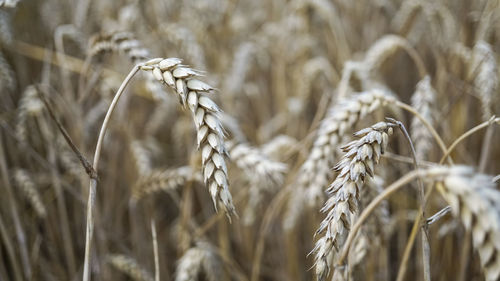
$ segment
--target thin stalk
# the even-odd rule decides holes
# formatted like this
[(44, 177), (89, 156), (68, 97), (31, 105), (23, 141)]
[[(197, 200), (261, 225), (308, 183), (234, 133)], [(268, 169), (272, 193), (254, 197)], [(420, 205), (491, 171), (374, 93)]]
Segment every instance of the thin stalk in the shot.
[(478, 173), (485, 173), (490, 154), (490, 150), (494, 133), (494, 127), (492, 126), (488, 126), (487, 131), (486, 131), (482, 145), (481, 155), (480, 157)]
[[(429, 241), (428, 224), (421, 224), (422, 258), (424, 278), (425, 281), (430, 281), (430, 248)], [(419, 166), (417, 162), (415, 149), (411, 139), (403, 123), (394, 119), (390, 118), (385, 118), (390, 121), (397, 124), (400, 129), (403, 133), (408, 142), (410, 147), (414, 166), (416, 170), (419, 170)], [(419, 197), (421, 214), (421, 218), (419, 216), (419, 220), (420, 220), (425, 217), (425, 204), (426, 206), (425, 192), (422, 179), (418, 175), (417, 181), (419, 192)]]
[[(420, 207), (418, 214), (412, 227), (412, 230), (406, 246), (398, 273), (397, 277), (397, 281), (402, 281), (406, 272), (407, 266), (408, 261), (412, 250), (419, 227), (423, 219), (423, 211)], [(428, 191), (425, 196), (425, 200), (426, 202), (433, 190), (432, 186)], [(423, 224), (427, 225), (425, 222)]]
[(153, 243), (154, 258), (155, 268), (155, 281), (160, 281), (160, 274), (159, 257), (158, 248), (157, 235), (155, 223), (154, 219), (152, 219), (151, 222), (152, 239)]
[[(52, 179), (52, 183), (56, 196), (56, 202), (59, 218), (61, 230), (63, 248), (65, 253), (69, 276), (72, 276), (76, 271), (76, 267), (75, 256), (73, 248), (73, 242), (71, 235), (66, 202), (62, 188), (61, 177), (57, 169), (50, 169), (50, 175)], [(46, 119), (42, 117), (43, 118), (39, 118), (39, 124), (44, 138), (47, 143), (48, 154), (47, 157), (49, 162), (52, 166), (56, 166), (56, 152), (55, 150), (53, 136), (49, 127)]]
[(441, 157), (440, 164), (442, 164), (443, 163), (446, 157), (448, 157), (458, 144), (468, 137), (472, 135), (478, 131), (493, 124), (494, 123), (496, 123), (500, 125), (500, 117), (496, 118), (493, 116), (491, 119), (476, 126), (465, 133), (455, 140), (446, 151), (442, 158)]
[(89, 192), (87, 204), (86, 238), (83, 277), (83, 281), (90, 281), (90, 256), (94, 222), (93, 211), (95, 203), (96, 191), (98, 178), (97, 175), (99, 160), (104, 137), (107, 130), (111, 115), (119, 99), (123, 93), (126, 87), (133, 77), (140, 69), (140, 65), (138, 64), (132, 69), (120, 86), (112, 101), (102, 124), (95, 151), (93, 163), (93, 168), (96, 173), (91, 176), (90, 181)]

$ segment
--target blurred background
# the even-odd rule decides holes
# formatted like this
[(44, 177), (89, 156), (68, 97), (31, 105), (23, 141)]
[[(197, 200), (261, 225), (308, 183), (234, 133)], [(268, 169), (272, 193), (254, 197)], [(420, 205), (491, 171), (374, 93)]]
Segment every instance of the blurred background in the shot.
[[(219, 0), (65, 1), (0, 0), (0, 280), (81, 280), (85, 245), (86, 204), (90, 179), (40, 98), (44, 97), (78, 149), (91, 163), (102, 120), (118, 87), (135, 64), (156, 57), (176, 57), (204, 75), (200, 79), (217, 89), (208, 94), (224, 112), (220, 117), (227, 134), (229, 186), (239, 218), (229, 221), (221, 210), (217, 213), (202, 178), (201, 157), (196, 144), (196, 132), (190, 111), (183, 109), (175, 92), (143, 73), (134, 76), (112, 117), (99, 164), (91, 270), (93, 280), (155, 280), (154, 240), (157, 244), (160, 280), (316, 280), (314, 267), (314, 234), (325, 215), (319, 211), (328, 195), (324, 192), (336, 175), (332, 168), (341, 157), (340, 147), (353, 139), (352, 133), (391, 116), (403, 122), (415, 143), (419, 161), (438, 164), (443, 152), (411, 114), (389, 104), (375, 105), (349, 101), (359, 94), (378, 90), (416, 109), (433, 125), (447, 147), (466, 131), (500, 112), (499, 91), (500, 7), (499, 0), (457, 1), (378, 0), (370, 1), (325, 0), (257, 1)], [(350, 280), (395, 280), (418, 208), (416, 184), (411, 184), (382, 203), (352, 250)], [(429, 227), (432, 280), (484, 280), (479, 259), (461, 222), (447, 214)], [(500, 174), (500, 131), (493, 126), (469, 136), (452, 152), (453, 162), (474, 166), (483, 173)], [(414, 168), (408, 146), (402, 134), (396, 132), (375, 172), (376, 176), (368, 185), (374, 185), (362, 208), (382, 189)], [(338, 133), (338, 146), (322, 146), (317, 136), (333, 122), (327, 117), (340, 111), (350, 115)], [(419, 239), (409, 258), (405, 280), (423, 280)], [(428, 217), (447, 205), (437, 192), (430, 197), (426, 211)]]

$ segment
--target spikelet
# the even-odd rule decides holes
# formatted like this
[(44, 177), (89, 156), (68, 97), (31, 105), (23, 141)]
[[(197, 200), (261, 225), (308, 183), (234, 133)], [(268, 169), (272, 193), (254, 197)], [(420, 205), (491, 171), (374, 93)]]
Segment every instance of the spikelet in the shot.
[(197, 280), (198, 274), (202, 271), (209, 281), (214, 281), (221, 280), (222, 272), (222, 263), (219, 256), (213, 246), (207, 242), (201, 241), (197, 241), (196, 246), (187, 250), (179, 261), (177, 267), (175, 281), (186, 281)]
[(210, 192), (216, 211), (218, 207), (222, 207), (230, 219), (230, 215), (236, 215), (228, 185), (227, 170), (225, 159), (227, 152), (225, 146), (223, 128), (219, 116), (220, 108), (205, 94), (215, 89), (207, 84), (197, 79), (200, 74), (199, 72), (181, 64), (181, 60), (177, 58), (155, 58), (141, 65), (141, 69), (150, 73), (153, 78), (165, 84), (176, 91), (182, 105), (188, 108), (192, 113), (193, 119), (196, 126), (198, 147), (202, 154), (202, 163), (204, 180)]
[(387, 92), (377, 89), (355, 95), (336, 104), (331, 108), (319, 127), (315, 142), (308, 157), (299, 170), (296, 182), (297, 187), (292, 194), (292, 198), (288, 205), (288, 209), (284, 224), (285, 229), (292, 229), (297, 221), (297, 217), (301, 212), (297, 210), (306, 203), (311, 207), (317, 207), (324, 203), (324, 193), (323, 188), (327, 185), (333, 175), (330, 169), (335, 159), (336, 152), (337, 147), (344, 137), (347, 132), (351, 130), (360, 119), (378, 108), (394, 102), (394, 97)]
[(470, 70), (470, 76), (475, 74), (473, 83), (479, 94), (482, 105), (483, 121), (486, 121), (490, 119), (492, 114), (492, 104), (495, 93), (498, 87), (498, 68), (494, 52), (489, 44), (483, 41), (479, 41), (475, 45), (472, 52), (472, 60)]
[(24, 170), (19, 169), (14, 172), (14, 178), (17, 184), (24, 194), (34, 209), (37, 216), (41, 218), (45, 218), (47, 214), (46, 208), (37, 189), (36, 190), (35, 184), (30, 177), (28, 173)]
[(334, 248), (338, 249), (344, 243), (353, 221), (357, 214), (360, 192), (365, 180), (368, 176), (373, 177), (374, 167), (378, 162), (388, 143), (389, 135), (391, 135), (395, 124), (384, 122), (380, 122), (370, 127), (363, 129), (353, 134), (361, 139), (353, 141), (342, 147), (342, 150), (346, 153), (342, 159), (334, 168), (339, 173), (334, 181), (327, 190), (330, 196), (321, 211), (327, 215), (315, 234), (323, 234), (323, 237), (319, 239), (314, 248), (316, 273), (318, 280), (322, 281), (328, 276), (330, 268), (329, 260)]
[(189, 181), (195, 181), (202, 182), (202, 177), (201, 173), (192, 170), (192, 168), (188, 166), (182, 166), (182, 167), (170, 169), (162, 171), (153, 171), (140, 177), (132, 189), (132, 200), (137, 201), (145, 196), (161, 191), (170, 191), (182, 186)]
[(108, 257), (109, 261), (114, 267), (127, 275), (131, 278), (136, 281), (152, 281), (154, 280), (152, 276), (149, 272), (139, 265), (135, 259), (122, 255), (112, 255)]
[[(435, 91), (432, 87), (430, 77), (426, 76), (417, 84), (416, 89), (412, 97), (412, 106), (416, 111), (420, 113), (422, 117), (426, 119), (431, 124), (435, 123), (433, 114), (436, 95)], [(414, 117), (411, 124), (411, 135), (415, 146), (416, 158), (420, 160), (428, 158), (426, 156), (432, 147), (432, 136), (429, 131), (418, 118)]]
[(482, 174), (475, 173), (472, 168), (461, 166), (456, 166), (451, 168), (447, 176), (442, 179), (443, 187), (442, 194), (451, 206), (453, 214), (461, 219), (466, 228), (472, 231), (473, 247), (478, 251), (486, 281), (496, 281), (500, 280), (500, 192), (496, 188), (492, 177)]

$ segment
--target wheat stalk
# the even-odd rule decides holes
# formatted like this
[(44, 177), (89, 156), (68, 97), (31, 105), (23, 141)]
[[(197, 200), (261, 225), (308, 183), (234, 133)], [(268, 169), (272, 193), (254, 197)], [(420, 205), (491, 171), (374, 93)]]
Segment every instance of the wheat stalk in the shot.
[(189, 108), (193, 115), (194, 122), (197, 130), (197, 138), (198, 148), (201, 149), (204, 180), (208, 187), (215, 207), (222, 207), (230, 219), (230, 215), (236, 215), (231, 196), (227, 179), (227, 169), (224, 157), (228, 154), (225, 147), (223, 130), (219, 116), (220, 110), (218, 106), (205, 94), (215, 89), (196, 78), (200, 73), (188, 67), (181, 65), (181, 60), (176, 58), (157, 58), (143, 64), (140, 69), (151, 73), (152, 77), (168, 86), (176, 91), (183, 106)]
[(330, 196), (321, 211), (328, 214), (322, 222), (316, 233), (324, 235), (318, 241), (312, 251), (316, 254), (315, 259), (316, 274), (319, 280), (324, 280), (329, 272), (330, 264), (328, 260), (330, 259), (334, 248), (338, 249), (344, 242), (349, 231), (351, 225), (357, 214), (359, 198), (359, 193), (367, 175), (373, 177), (374, 165), (379, 161), (381, 154), (383, 154), (388, 143), (388, 138), (392, 133), (395, 124), (386, 122), (380, 122), (370, 127), (363, 129), (353, 134), (361, 139), (353, 141), (341, 148), (346, 153), (342, 159), (334, 168), (339, 173), (337, 177), (327, 190)]

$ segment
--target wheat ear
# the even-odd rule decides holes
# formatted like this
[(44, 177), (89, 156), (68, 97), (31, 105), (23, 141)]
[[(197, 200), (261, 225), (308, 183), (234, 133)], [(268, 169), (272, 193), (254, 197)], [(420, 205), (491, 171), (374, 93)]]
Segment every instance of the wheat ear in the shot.
[(335, 160), (336, 150), (346, 133), (361, 119), (378, 108), (394, 102), (395, 98), (387, 92), (375, 89), (348, 98), (332, 106), (327, 115), (322, 121), (318, 131), (317, 136), (310, 153), (308, 157), (300, 169), (296, 182), (298, 192), (294, 192), (290, 201), (284, 225), (286, 229), (291, 229), (295, 224), (298, 216), (297, 207), (303, 205), (306, 198), (310, 207), (319, 207), (324, 201), (324, 196), (323, 187), (326, 187), (332, 176), (330, 168)]
[(222, 263), (219, 256), (213, 246), (207, 242), (197, 241), (196, 246), (187, 250), (179, 261), (176, 271), (175, 281), (185, 281), (196, 280), (199, 273), (203, 271), (208, 281), (215, 281), (220, 280), (222, 273)]
[(139, 265), (135, 259), (122, 255), (112, 255), (108, 257), (109, 261), (114, 267), (123, 272), (129, 276), (136, 281), (152, 281), (154, 280), (151, 274)]
[(451, 168), (449, 173), (442, 181), (441, 192), (452, 208), (452, 213), (456, 216), (460, 218), (467, 229), (471, 230), (472, 234), (474, 248), (478, 251), (482, 267), (487, 281), (496, 281), (500, 280), (500, 191), (497, 190), (493, 181), (493, 177), (482, 174), (476, 173), (469, 167), (458, 166)]
[(201, 182), (202, 181), (202, 177), (201, 173), (194, 171), (190, 166), (182, 166), (184, 167), (175, 168), (162, 171), (153, 171), (139, 178), (137, 182), (132, 189), (132, 200), (137, 201), (147, 195), (161, 191), (170, 191), (178, 187), (183, 185), (187, 182), (193, 180)]
[[(422, 117), (426, 119), (429, 123), (433, 124), (434, 122), (433, 106), (435, 102), (436, 93), (431, 84), (430, 76), (427, 76), (417, 84), (416, 89), (411, 99), (413, 108), (420, 113)], [(420, 160), (424, 159), (427, 154), (432, 147), (432, 136), (429, 131), (418, 118), (414, 117), (411, 124), (411, 135), (414, 141), (415, 145), (416, 158)]]
[(334, 246), (337, 249), (343, 244), (348, 233), (351, 225), (357, 214), (359, 198), (359, 193), (367, 175), (373, 178), (374, 165), (379, 161), (381, 154), (383, 154), (388, 143), (388, 139), (396, 125), (388, 122), (380, 122), (370, 127), (363, 129), (353, 135), (361, 138), (350, 143), (341, 148), (346, 153), (342, 159), (334, 168), (339, 173), (337, 177), (327, 190), (330, 196), (321, 211), (328, 214), (322, 222), (316, 233), (317, 234), (323, 234), (314, 247), (313, 251), (316, 255), (315, 260), (316, 274), (319, 280), (323, 280), (327, 277), (330, 267), (329, 261), (332, 258)]
[(246, 143), (236, 143), (232, 141), (228, 141), (227, 146), (231, 160), (241, 169), (246, 173), (249, 178), (258, 177), (257, 181), (263, 184), (282, 184), (284, 175), (287, 172), (288, 168), (286, 164), (269, 159), (261, 150)]
[(189, 108), (192, 113), (197, 132), (197, 138), (198, 146), (202, 154), (202, 160), (204, 180), (208, 187), (215, 207), (222, 207), (230, 219), (231, 215), (236, 215), (229, 188), (227, 177), (227, 169), (225, 159), (227, 152), (224, 141), (224, 134), (219, 115), (221, 111), (215, 102), (214, 102), (205, 94), (215, 89), (214, 88), (196, 78), (200, 73), (188, 67), (181, 65), (181, 60), (176, 58), (157, 58), (149, 61), (142, 65), (141, 69), (150, 73), (157, 80), (165, 84), (176, 91), (183, 106)]
[(475, 87), (478, 91), (482, 106), (483, 117), (483, 121), (488, 120), (492, 114), (492, 104), (496, 89), (498, 88), (498, 68), (494, 52), (489, 44), (483, 41), (479, 41), (475, 45), (472, 51), (472, 59), (469, 76), (475, 75), (473, 82)]
[(46, 208), (37, 189), (36, 190), (35, 184), (30, 177), (28, 173), (24, 170), (19, 169), (14, 172), (14, 178), (17, 184), (21, 189), (30, 203), (33, 207), (37, 216), (41, 218), (45, 218), (47, 214)]

